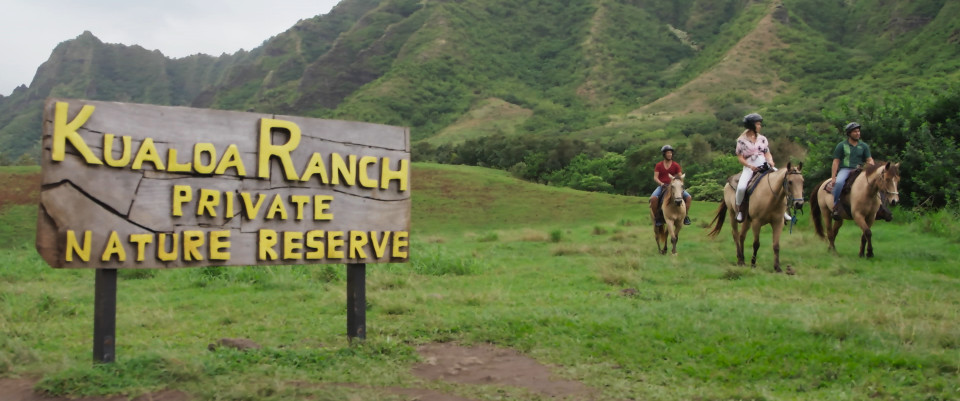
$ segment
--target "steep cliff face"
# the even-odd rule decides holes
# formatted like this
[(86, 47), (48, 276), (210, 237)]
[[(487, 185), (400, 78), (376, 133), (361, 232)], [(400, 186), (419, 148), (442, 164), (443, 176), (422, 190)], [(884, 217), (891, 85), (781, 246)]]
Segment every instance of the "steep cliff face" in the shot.
[[(543, 0), (344, 0), (328, 14), (307, 18), (252, 50), (217, 56), (199, 55), (176, 59), (136, 46), (103, 43), (88, 31), (57, 46), (29, 85), (0, 98), (0, 148), (7, 160), (37, 149), (40, 128), (39, 113), (43, 99), (53, 96), (278, 113), (358, 120), (410, 126), (415, 140), (429, 140), (442, 133), (443, 140), (495, 134), (619, 136), (624, 132), (660, 129), (675, 117), (728, 122), (747, 110), (776, 109), (780, 121), (802, 127), (826, 102), (841, 95), (867, 95), (890, 87), (906, 91), (934, 87), (959, 78), (960, 4), (943, 0), (718, 0), (574, 0), (562, 2)], [(487, 116), (490, 103), (515, 111), (506, 121), (490, 120)]]

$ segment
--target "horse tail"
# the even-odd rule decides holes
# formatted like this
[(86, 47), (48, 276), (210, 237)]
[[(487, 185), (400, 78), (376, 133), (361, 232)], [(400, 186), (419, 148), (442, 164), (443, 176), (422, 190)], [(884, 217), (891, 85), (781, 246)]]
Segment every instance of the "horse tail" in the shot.
[(726, 217), (727, 211), (727, 206), (725, 201), (721, 201), (715, 216), (709, 225), (715, 225), (713, 229), (708, 233), (708, 236), (713, 237), (719, 234), (723, 226)]
[(823, 184), (821, 184), (815, 187), (810, 196), (811, 213), (816, 235), (821, 238), (825, 238), (825, 234), (823, 225), (821, 209), (818, 200), (820, 191)]

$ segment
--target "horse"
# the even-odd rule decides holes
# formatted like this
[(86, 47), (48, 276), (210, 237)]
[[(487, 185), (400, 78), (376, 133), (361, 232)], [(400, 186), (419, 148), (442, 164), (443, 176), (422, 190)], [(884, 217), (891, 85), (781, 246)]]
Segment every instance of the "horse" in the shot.
[[(736, 221), (736, 209), (735, 205), (736, 187), (731, 182), (732, 177), (727, 182), (724, 188), (724, 201), (720, 205), (711, 224), (715, 226), (708, 235), (714, 237), (720, 232), (728, 212), (731, 220), (732, 235), (737, 249), (737, 264), (741, 266), (745, 265), (744, 244), (748, 229), (752, 229), (754, 235), (752, 265), (755, 269), (759, 242), (760, 229), (764, 225), (770, 224), (773, 230), (774, 271), (780, 272), (779, 244), (788, 200), (793, 203), (793, 209), (801, 210), (804, 202), (803, 189), (802, 162), (795, 166), (788, 162), (786, 168), (771, 172), (760, 178), (749, 200), (748, 210), (744, 210), (745, 218), (741, 224)], [(793, 275), (793, 271), (789, 266), (786, 273)]]
[[(663, 214), (665, 222), (662, 226), (656, 227), (656, 217), (651, 211), (651, 216), (654, 222), (654, 230), (658, 251), (665, 255), (667, 251), (667, 240), (668, 234), (672, 247), (672, 254), (676, 256), (677, 252), (678, 233), (683, 226), (683, 222), (686, 216), (686, 205), (683, 196), (683, 180), (685, 173), (678, 176), (671, 175), (671, 179), (670, 183), (665, 185), (661, 195), (662, 203), (661, 210)], [(663, 245), (661, 249), (661, 241)]]
[(810, 196), (811, 208), (811, 215), (817, 236), (828, 240), (829, 244), (828, 250), (836, 253), (835, 240), (844, 220), (852, 220), (862, 229), (861, 242), (859, 256), (870, 258), (874, 256), (872, 241), (872, 226), (883, 201), (895, 205), (899, 202), (898, 186), (900, 179), (899, 163), (885, 162), (867, 166), (850, 184), (849, 196), (841, 195), (841, 206), (849, 205), (849, 209), (844, 208), (841, 212), (842, 220), (834, 221), (831, 217), (833, 206), (833, 196), (831, 192), (824, 189), (831, 179), (826, 180), (817, 187)]

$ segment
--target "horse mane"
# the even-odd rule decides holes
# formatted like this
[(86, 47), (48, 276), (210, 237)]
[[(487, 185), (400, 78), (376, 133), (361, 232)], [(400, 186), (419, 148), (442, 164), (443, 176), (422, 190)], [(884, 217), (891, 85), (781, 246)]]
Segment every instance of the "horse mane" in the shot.
[[(885, 161), (875, 161), (874, 165), (867, 165), (863, 167), (863, 171), (868, 175), (871, 175), (879, 169), (885, 166), (888, 163)], [(894, 164), (891, 163), (890, 167), (892, 168), (889, 171), (893, 172)], [(896, 174), (899, 175), (899, 170), (897, 167)]]

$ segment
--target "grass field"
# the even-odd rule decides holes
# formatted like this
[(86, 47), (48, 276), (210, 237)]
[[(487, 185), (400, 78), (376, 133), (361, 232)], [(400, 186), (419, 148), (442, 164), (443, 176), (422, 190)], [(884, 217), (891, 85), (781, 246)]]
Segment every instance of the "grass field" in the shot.
[[(486, 343), (512, 348), (549, 365), (563, 378), (580, 381), (596, 391), (597, 400), (960, 400), (960, 230), (956, 216), (946, 212), (922, 215), (895, 209), (895, 223), (877, 223), (874, 232), (875, 259), (858, 259), (859, 230), (847, 223), (837, 241), (838, 255), (826, 253), (827, 244), (814, 236), (808, 213), (782, 240), (781, 261), (797, 270), (795, 277), (773, 273), (769, 228), (764, 231), (757, 269), (737, 267), (728, 226), (713, 240), (705, 235), (717, 204), (695, 203), (691, 212), (695, 224), (680, 231), (679, 256), (657, 255), (644, 198), (603, 195), (525, 183), (497, 170), (415, 163), (413, 170), (413, 210), (411, 263), (367, 266), (367, 341), (351, 347), (346, 338), (345, 268), (339, 265), (120, 271), (117, 318), (117, 363), (101, 366), (91, 364), (93, 270), (51, 270), (33, 250), (36, 204), (17, 200), (2, 205), (0, 220), (0, 377), (40, 378), (36, 387), (55, 395), (136, 395), (161, 389), (179, 389), (199, 399), (346, 400), (382, 398), (376, 387), (419, 386), (478, 400), (542, 399), (535, 395), (492, 386), (466, 386), (422, 381), (409, 372), (419, 359), (415, 346), (431, 342)], [(21, 178), (38, 171), (0, 169), (3, 194), (30, 192), (29, 181)], [(264, 345), (257, 351), (207, 350), (207, 345), (223, 337), (244, 337)]]

